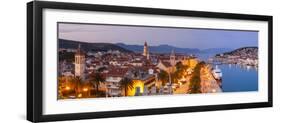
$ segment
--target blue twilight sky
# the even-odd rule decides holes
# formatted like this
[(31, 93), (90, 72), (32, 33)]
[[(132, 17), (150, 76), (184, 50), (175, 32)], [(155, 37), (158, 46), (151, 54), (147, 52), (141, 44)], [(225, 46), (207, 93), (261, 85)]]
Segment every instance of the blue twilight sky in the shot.
[(101, 25), (79, 24), (75, 24), (59, 23), (59, 35), (58, 35), (60, 39), (66, 39), (79, 41), (90, 42), (100, 42), (117, 43), (134, 44), (143, 45), (146, 40), (149, 46), (155, 45), (154, 46), (158, 45), (165, 44), (182, 48), (196, 48), (200, 49), (217, 48), (229, 48), (234, 49), (247, 46), (258, 46), (258, 32), (254, 31), (244, 31), (222, 30), (210, 30), (204, 29), (170, 28), (148, 27), (124, 26)]

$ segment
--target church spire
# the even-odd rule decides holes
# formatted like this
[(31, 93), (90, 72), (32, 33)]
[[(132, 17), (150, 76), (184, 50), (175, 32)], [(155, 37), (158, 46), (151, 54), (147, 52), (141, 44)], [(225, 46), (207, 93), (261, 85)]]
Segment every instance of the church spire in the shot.
[(145, 40), (143, 51), (143, 56), (147, 57), (148, 60), (149, 58), (149, 54), (147, 42)]
[(171, 56), (175, 56), (174, 48), (173, 50), (172, 48)]
[(176, 58), (175, 54), (174, 49), (173, 49), (170, 56), (170, 63), (172, 66), (176, 65)]

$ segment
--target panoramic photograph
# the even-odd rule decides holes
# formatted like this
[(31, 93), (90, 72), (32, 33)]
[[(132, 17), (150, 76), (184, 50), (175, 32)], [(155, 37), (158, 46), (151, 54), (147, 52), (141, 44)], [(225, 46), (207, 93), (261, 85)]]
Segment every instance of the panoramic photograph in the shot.
[(142, 96), (189, 94), (230, 93), (258, 91), (258, 31), (250, 30), (237, 30), (194, 28), (146, 26), (126, 25), (95, 24), (85, 23), (74, 23), (58, 22), (57, 41), (58, 41), (57, 82), (58, 86), (57, 93), (58, 100), (67, 99), (98, 98), (129, 97)]

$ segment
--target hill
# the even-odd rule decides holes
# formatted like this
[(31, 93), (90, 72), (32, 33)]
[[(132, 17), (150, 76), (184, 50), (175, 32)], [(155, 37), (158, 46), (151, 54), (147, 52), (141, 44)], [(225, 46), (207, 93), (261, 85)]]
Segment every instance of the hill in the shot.
[[(118, 50), (121, 52), (131, 52), (142, 53), (143, 51), (143, 45), (130, 45), (122, 43), (118, 43), (114, 44), (110, 43), (93, 43), (77, 41), (61, 39), (59, 39), (59, 48), (75, 49), (78, 48), (79, 43), (83, 49), (83, 50), (88, 51), (103, 51), (114, 50)], [(154, 53), (171, 53), (172, 49), (173, 50), (177, 53), (188, 53), (192, 54), (201, 53), (212, 53), (217, 54), (226, 52), (231, 51), (231, 49), (223, 48), (213, 48), (201, 50), (196, 48), (181, 48), (164, 44), (166, 45), (150, 46), (149, 47), (149, 52)]]
[(115, 50), (119, 50), (121, 52), (133, 52), (129, 50), (121, 47), (117, 45), (109, 43), (92, 43), (76, 41), (71, 40), (59, 39), (59, 48), (63, 48), (74, 49), (78, 48), (79, 43), (83, 49), (83, 50), (88, 51), (102, 51)]
[[(250, 56), (257, 57), (258, 55), (258, 47), (241, 47), (243, 48), (239, 48), (235, 50), (228, 52), (223, 53), (223, 55), (228, 55), (235, 56), (233, 55), (238, 56)], [(220, 54), (217, 54), (218, 57)]]
[[(149, 46), (149, 51), (155, 53), (169, 53), (173, 50), (178, 53), (192, 53), (190, 54), (197, 53), (212, 53), (214, 54), (227, 52), (232, 50), (233, 49), (225, 48), (213, 48), (201, 50), (196, 48), (181, 48), (168, 45), (159, 45), (157, 46)], [(122, 43), (115, 44), (126, 49), (136, 52), (143, 52), (143, 45), (129, 45)]]
[[(169, 53), (173, 50), (178, 53), (196, 53), (200, 52), (200, 50), (195, 48), (180, 48), (168, 45), (159, 45), (157, 46), (149, 46), (149, 52), (154, 53)], [(121, 43), (119, 43), (115, 44), (123, 48), (136, 52), (143, 52), (143, 45), (129, 45)]]

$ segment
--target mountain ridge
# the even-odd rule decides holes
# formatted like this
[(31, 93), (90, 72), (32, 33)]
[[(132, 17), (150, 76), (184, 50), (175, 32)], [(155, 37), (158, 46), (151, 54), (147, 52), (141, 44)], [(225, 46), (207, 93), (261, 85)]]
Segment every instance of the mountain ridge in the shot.
[[(81, 44), (81, 48), (82, 46), (84, 50), (89, 51), (99, 51), (118, 50), (122, 52), (132, 53), (130, 52), (142, 53), (143, 51), (143, 45), (130, 45), (122, 43), (94, 43), (86, 42), (71, 40), (63, 39), (59, 39), (59, 48), (69, 48), (74, 49), (78, 48), (78, 45)], [(173, 46), (166, 44), (160, 44), (162, 45), (154, 46), (149, 46), (149, 52), (158, 53), (169, 53), (173, 50), (178, 53), (188, 53), (192, 54), (201, 53), (213, 53), (215, 54), (227, 52), (231, 51), (233, 49), (225, 48), (213, 48), (201, 50), (197, 48), (181, 48)]]
[[(154, 46), (149, 46), (149, 52), (160, 53), (169, 53), (173, 50), (178, 53), (216, 53), (221, 53), (233, 50), (229, 48), (212, 48), (201, 50), (197, 48), (181, 48), (165, 44), (160, 44), (162, 45)], [(116, 45), (117, 45), (124, 48), (128, 49), (135, 52), (143, 52), (143, 45), (129, 45), (122, 43), (116, 43)]]
[(121, 47), (114, 44), (108, 43), (93, 43), (85, 42), (70, 40), (63, 39), (59, 39), (59, 48), (66, 48), (77, 49), (79, 44), (80, 44), (83, 49), (83, 50), (90, 51), (103, 51), (114, 50), (118, 50), (122, 52), (129, 52), (127, 53), (133, 52), (129, 50)]

